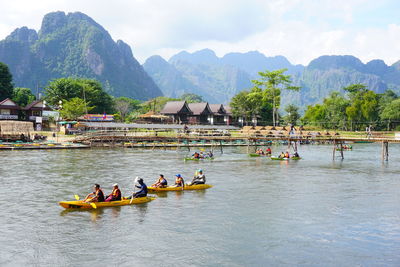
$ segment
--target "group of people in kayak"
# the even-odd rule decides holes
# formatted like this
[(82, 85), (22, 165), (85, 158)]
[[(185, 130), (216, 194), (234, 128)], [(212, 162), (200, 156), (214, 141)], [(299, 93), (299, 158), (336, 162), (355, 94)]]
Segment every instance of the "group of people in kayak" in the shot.
[[(192, 180), (188, 185), (205, 184), (206, 180), (205, 176), (201, 168), (200, 170), (197, 170)], [(153, 184), (150, 186), (157, 188), (164, 188), (168, 186), (168, 183), (164, 175), (160, 174), (160, 175), (157, 181)], [(181, 174), (176, 174), (175, 177), (174, 187), (181, 187), (183, 188), (185, 186), (185, 182), (183, 176), (182, 178)]]
[(196, 159), (200, 159), (211, 158), (214, 156), (212, 152), (210, 151), (206, 153), (203, 153), (201, 150), (199, 154), (199, 152), (195, 152), (192, 156), (192, 158)]
[(267, 147), (265, 151), (261, 148), (256, 151), (256, 154), (262, 155), (271, 156), (272, 152), (271, 148), (269, 147)]
[[(120, 190), (118, 184), (113, 184), (113, 190), (109, 195), (105, 196), (105, 195), (99, 184), (94, 184), (94, 191), (86, 196), (86, 197), (83, 201), (88, 203), (93, 202), (105, 202), (118, 201), (122, 200), (122, 195)], [(134, 187), (140, 189), (128, 197), (123, 198), (125, 199), (129, 199), (142, 197), (146, 197), (148, 192), (147, 186), (142, 178), (136, 177), (135, 181), (137, 181), (138, 185), (135, 183)], [(205, 184), (206, 180), (204, 173), (200, 168), (196, 172), (192, 180), (188, 185)], [(153, 187), (160, 188), (167, 187), (168, 183), (163, 174), (160, 174), (158, 180), (151, 186)], [(181, 174), (175, 174), (175, 180), (174, 187), (185, 187), (185, 182)]]
[(300, 157), (297, 151), (296, 151), (290, 156), (289, 152), (287, 150), (284, 154), (283, 150), (280, 155), (279, 154), (278, 158), (288, 158), (286, 159), (293, 158), (300, 158)]

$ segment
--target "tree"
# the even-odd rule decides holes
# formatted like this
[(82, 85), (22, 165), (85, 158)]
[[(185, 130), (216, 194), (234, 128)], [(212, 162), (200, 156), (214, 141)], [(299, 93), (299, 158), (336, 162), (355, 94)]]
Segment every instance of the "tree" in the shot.
[(188, 103), (200, 103), (205, 101), (203, 100), (202, 96), (191, 93), (184, 93), (186, 94), (182, 94), (180, 98), (181, 99), (187, 102)]
[[(343, 90), (349, 93), (349, 97), (350, 105), (346, 109), (346, 113), (348, 118), (351, 122), (351, 126), (352, 130), (355, 128), (360, 130), (360, 126), (364, 125), (368, 125), (373, 123), (378, 120), (379, 102), (379, 97), (374, 91), (368, 90), (366, 86), (362, 84), (354, 84), (347, 87), (343, 88)], [(354, 121), (356, 124), (354, 127)]]
[(36, 97), (34, 96), (29, 88), (28, 88), (17, 87), (13, 89), (12, 100), (19, 105), (19, 106), (24, 107), (30, 103), (36, 100)]
[(103, 90), (101, 85), (98, 81), (94, 80), (77, 78), (61, 78), (50, 82), (48, 86), (45, 89), (45, 99), (48, 101), (49, 105), (56, 106), (61, 99), (63, 102), (71, 100), (73, 98), (81, 98), (85, 102), (90, 102), (93, 108), (91, 112), (100, 114), (105, 113), (114, 113), (114, 105), (112, 97)]
[(1, 62), (0, 63), (0, 101), (1, 101), (7, 98), (11, 98), (12, 96), (13, 91), (12, 76), (7, 65)]
[(63, 102), (63, 106), (60, 112), (61, 117), (66, 120), (75, 120), (79, 117), (83, 115), (88, 111), (90, 111), (94, 107), (90, 107), (89, 104), (82, 99), (77, 97), (76, 97), (69, 100), (67, 100)]
[(126, 97), (119, 97), (114, 100), (115, 106), (115, 110), (117, 111), (118, 115), (119, 116), (114, 116), (115, 120), (117, 117), (119, 121), (125, 121), (126, 118), (128, 114), (132, 112), (134, 110), (136, 110), (140, 108), (140, 101)]
[(390, 130), (390, 126), (391, 122), (396, 121), (400, 121), (400, 99), (395, 99), (389, 104), (385, 107), (380, 116), (382, 120), (387, 120), (387, 130)]
[(168, 101), (180, 101), (181, 99), (172, 98), (161, 96), (149, 100), (143, 103), (142, 102), (141, 113), (145, 113), (150, 111), (154, 111), (155, 113), (159, 113)]
[(278, 120), (277, 115), (278, 115), (277, 111), (280, 105), (280, 99), (281, 89), (291, 90), (296, 91), (300, 90), (300, 87), (292, 86), (292, 82), (289, 75), (282, 74), (288, 69), (281, 69), (279, 70), (271, 71), (259, 72), (260, 77), (259, 80), (254, 80), (252, 81), (256, 88), (260, 89), (263, 93), (262, 99), (264, 103), (269, 101), (272, 105), (272, 113), (273, 125), (276, 126), (276, 121)]
[(296, 124), (300, 117), (300, 115), (298, 111), (299, 108), (297, 106), (290, 104), (286, 106), (285, 110), (287, 113), (287, 114), (284, 118), (285, 123), (287, 124), (296, 125)]
[(313, 106), (311, 105), (308, 106), (302, 119), (302, 122), (305, 124), (316, 124), (322, 127), (325, 121), (326, 113), (326, 109), (323, 105), (319, 104), (317, 104)]

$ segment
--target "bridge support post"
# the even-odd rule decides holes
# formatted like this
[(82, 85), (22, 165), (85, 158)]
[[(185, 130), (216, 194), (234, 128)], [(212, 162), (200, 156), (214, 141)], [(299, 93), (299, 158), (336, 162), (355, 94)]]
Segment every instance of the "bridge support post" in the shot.
[(222, 140), (220, 140), (220, 146), (221, 154), (223, 154), (223, 151)]
[(341, 140), (340, 145), (341, 158), (344, 159), (344, 154), (343, 143)]
[(334, 140), (333, 143), (333, 160), (335, 160), (336, 145), (336, 140)]
[(382, 161), (388, 161), (389, 154), (388, 149), (388, 142), (382, 142)]

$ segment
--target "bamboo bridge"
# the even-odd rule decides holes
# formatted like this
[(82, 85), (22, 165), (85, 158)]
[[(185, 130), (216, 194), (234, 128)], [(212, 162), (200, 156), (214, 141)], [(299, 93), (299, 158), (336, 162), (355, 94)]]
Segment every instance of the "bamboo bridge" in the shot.
[(366, 137), (342, 136), (336, 133), (318, 134), (303, 134), (299, 135), (291, 134), (271, 134), (267, 135), (242, 133), (235, 136), (221, 133), (217, 134), (186, 134), (162, 135), (161, 132), (144, 132), (133, 134), (129, 132), (120, 131), (116, 132), (105, 132), (99, 131), (76, 138), (75, 142), (95, 147), (114, 147), (149, 148), (153, 149), (158, 148), (164, 149), (171, 148), (186, 148), (190, 151), (190, 147), (208, 147), (212, 149), (219, 148), (223, 154), (223, 147), (228, 146), (247, 146), (248, 154), (251, 150), (255, 150), (260, 146), (264, 146), (269, 145), (274, 142), (280, 142), (287, 145), (295, 151), (297, 151), (297, 144), (333, 144), (332, 155), (334, 160), (336, 156), (336, 152), (339, 152), (339, 156), (344, 160), (343, 145), (347, 143), (382, 143), (382, 160), (387, 161), (389, 157), (389, 143), (400, 143), (400, 139), (388, 137), (376, 134)]

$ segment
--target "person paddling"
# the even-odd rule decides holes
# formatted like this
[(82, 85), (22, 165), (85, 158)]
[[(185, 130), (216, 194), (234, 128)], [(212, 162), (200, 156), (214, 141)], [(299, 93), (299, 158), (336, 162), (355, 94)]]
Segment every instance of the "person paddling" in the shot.
[(266, 150), (266, 154), (269, 155), (273, 154), (272, 153), (272, 151), (270, 147), (269, 146)]
[(107, 196), (106, 200), (104, 201), (107, 202), (116, 201), (120, 201), (121, 199), (121, 192), (118, 186), (118, 184), (114, 184), (113, 186), (113, 190), (111, 194)]
[(167, 187), (167, 180), (165, 179), (163, 174), (160, 174), (158, 179), (157, 182), (152, 185), (152, 187), (161, 188)]
[(183, 190), (184, 186), (184, 181), (183, 177), (179, 174), (178, 174), (174, 176), (176, 176), (176, 177), (174, 186), (177, 187), (182, 187)]
[(104, 194), (99, 184), (95, 184), (94, 187), (94, 192), (87, 195), (85, 199), (82, 201), (87, 202), (103, 202), (105, 201)]
[(135, 198), (146, 197), (148, 191), (147, 186), (144, 182), (142, 178), (137, 177), (138, 180), (136, 181), (140, 184), (139, 185), (135, 185), (135, 187), (140, 189), (139, 191), (135, 193), (130, 197), (128, 198), (131, 199), (132, 197)]
[(201, 169), (199, 169), (193, 179), (190, 185), (205, 184), (206, 180), (206, 178)]
[(284, 153), (284, 158), (290, 158), (290, 155), (288, 151), (286, 151), (285, 155)]

